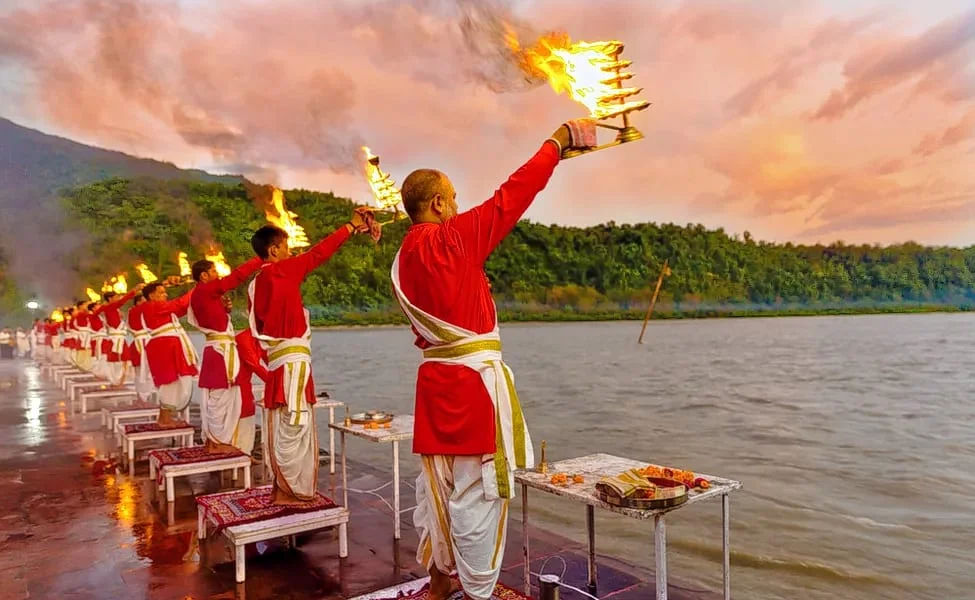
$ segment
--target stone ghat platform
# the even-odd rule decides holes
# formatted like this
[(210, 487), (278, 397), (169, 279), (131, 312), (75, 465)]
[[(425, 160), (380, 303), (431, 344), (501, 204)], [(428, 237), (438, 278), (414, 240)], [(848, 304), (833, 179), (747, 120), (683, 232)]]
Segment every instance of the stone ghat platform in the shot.
[[(403, 540), (394, 548), (391, 532), (392, 515), (377, 497), (353, 493), (349, 495), (351, 518), (348, 529), (349, 558), (340, 560), (334, 529), (297, 537), (295, 550), (287, 539), (247, 547), (247, 581), (236, 585), (233, 558), (220, 536), (198, 542), (196, 532), (197, 515), (192, 495), (234, 489), (231, 479), (214, 473), (182, 478), (177, 486), (173, 522), (169, 526), (164, 496), (161, 508), (145, 462), (139, 464), (134, 478), (117, 469), (118, 450), (96, 413), (71, 416), (70, 401), (29, 362), (1, 361), (0, 366), (0, 598), (7, 600), (38, 599), (231, 600), (351, 598), (425, 576), (414, 560), (417, 541), (409, 510), (403, 514)], [(653, 572), (602, 556), (599, 561), (599, 597), (623, 600), (653, 597)], [(568, 563), (564, 581), (584, 589), (586, 578), (586, 551), (583, 545), (532, 527), (532, 571), (538, 572), (546, 558), (557, 554)], [(520, 591), (523, 571), (520, 522), (511, 519), (501, 581)], [(388, 465), (372, 466), (350, 462), (349, 489), (371, 489), (389, 479)], [(709, 600), (719, 595), (672, 582), (668, 592), (674, 600)], [(340, 478), (328, 473), (327, 458), (318, 489), (341, 500)], [(412, 505), (412, 489), (403, 485), (404, 505)], [(584, 598), (571, 590), (561, 590), (563, 598)], [(254, 467), (256, 483), (262, 482), (261, 466)], [(520, 500), (514, 501), (511, 514), (520, 515)], [(545, 571), (553, 571), (554, 559)]]

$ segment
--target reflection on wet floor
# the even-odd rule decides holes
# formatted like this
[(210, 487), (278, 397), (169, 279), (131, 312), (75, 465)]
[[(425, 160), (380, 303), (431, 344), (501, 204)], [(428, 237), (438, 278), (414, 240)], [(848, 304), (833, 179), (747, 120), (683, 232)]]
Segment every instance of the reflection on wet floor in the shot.
[[(235, 584), (232, 556), (221, 535), (197, 541), (194, 495), (235, 488), (229, 476), (213, 473), (177, 479), (176, 501), (170, 506), (149, 478), (146, 460), (137, 464), (136, 478), (122, 472), (113, 438), (102, 429), (98, 412), (73, 416), (61, 390), (40, 378), (38, 368), (15, 362), (0, 365), (0, 589), (1, 599), (153, 599), (164, 600), (229, 599), (298, 599), (351, 597), (425, 575), (414, 560), (417, 539), (408, 512), (403, 514), (403, 541), (393, 546), (390, 515), (378, 498), (350, 494), (349, 558), (338, 559), (337, 532), (329, 530), (297, 536), (295, 549), (284, 539), (247, 546), (247, 583)], [(653, 596), (643, 581), (652, 581), (650, 574), (633, 569), (620, 569), (607, 559), (607, 566), (600, 565), (600, 591), (620, 599)], [(586, 568), (578, 544), (540, 531), (537, 540), (533, 530), (532, 549), (539, 562), (554, 552), (566, 557), (570, 567), (567, 580), (582, 584)], [(513, 521), (508, 536), (502, 582), (521, 588), (521, 531)], [(388, 480), (388, 465), (369, 466), (350, 462), (350, 488), (367, 489), (377, 481)], [(324, 493), (341, 499), (336, 479), (324, 468), (319, 487)], [(704, 598), (700, 593), (674, 589), (671, 598)], [(260, 465), (253, 474), (257, 483), (264, 481)]]

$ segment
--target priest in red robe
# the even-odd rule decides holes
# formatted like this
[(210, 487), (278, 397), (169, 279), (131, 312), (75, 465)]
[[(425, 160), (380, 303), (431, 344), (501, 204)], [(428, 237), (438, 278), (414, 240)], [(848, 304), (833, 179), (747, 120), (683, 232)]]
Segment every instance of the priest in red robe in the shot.
[[(237, 385), (240, 391), (241, 408), (240, 413), (240, 427), (236, 446), (247, 454), (252, 454), (255, 438), (255, 425), (256, 401), (253, 389), (252, 379), (255, 375), (266, 384), (269, 374), (266, 367), (266, 354), (261, 350), (249, 329), (245, 329), (236, 335), (236, 342), (240, 359), (240, 368), (237, 378)], [(264, 457), (269, 455), (264, 447)]]
[(90, 347), (92, 332), (90, 325), (88, 310), (89, 301), (81, 301), (76, 304), (71, 324), (74, 342), (73, 347), (73, 362), (80, 370), (90, 371), (91, 367), (92, 359)]
[(89, 340), (89, 349), (92, 357), (91, 366), (91, 372), (100, 378), (107, 379), (104, 367), (104, 358), (102, 354), (102, 343), (107, 337), (104, 322), (101, 316), (101, 311), (105, 305), (100, 301), (88, 303), (88, 314), (89, 326), (91, 330), (91, 336)]
[(514, 493), (513, 469), (533, 466), (532, 447), (510, 369), (502, 362), (496, 310), (483, 267), (490, 254), (511, 230), (549, 180), (565, 148), (595, 146), (594, 122), (584, 119), (563, 125), (544, 143), (534, 156), (503, 183), (491, 199), (458, 215), (455, 189), (445, 174), (431, 169), (416, 170), (403, 181), (402, 194), (404, 207), (413, 222), (391, 267), (394, 291), (416, 334), (415, 345), (424, 352), (415, 390), (414, 452), (421, 455), (422, 469), (416, 484), (417, 506), (414, 519), (420, 538), (416, 559), (431, 573), (430, 598), (441, 600), (452, 592), (448, 575), (455, 568), (466, 596), (475, 600), (490, 599), (500, 571), (506, 534), (508, 502)]
[(361, 208), (355, 211), (351, 221), (302, 254), (292, 257), (288, 243), (288, 234), (282, 229), (269, 225), (258, 230), (252, 238), (253, 250), (264, 262), (258, 274), (249, 286), (249, 319), (252, 333), (268, 353), (269, 374), (264, 397), (264, 406), (267, 412), (266, 435), (274, 481), (273, 500), (280, 504), (298, 504), (313, 500), (317, 491), (318, 445), (314, 411), (315, 399), (310, 347), (311, 333), (309, 315), (303, 304), (300, 286), (309, 273), (329, 259), (349, 238), (352, 233), (367, 230), (373, 214), (367, 209)]
[(120, 387), (124, 383), (125, 373), (124, 351), (126, 342), (127, 330), (121, 312), (122, 307), (143, 290), (145, 284), (138, 284), (131, 290), (124, 294), (119, 295), (114, 292), (108, 292), (103, 295), (105, 302), (98, 311), (105, 325), (105, 336), (101, 342), (101, 354), (103, 362), (103, 371), (104, 375), (114, 387)]
[[(254, 422), (253, 417), (246, 421), (241, 421), (241, 401), (237, 378), (241, 365), (228, 305), (224, 299), (225, 295), (244, 283), (262, 264), (262, 258), (254, 257), (233, 270), (227, 277), (220, 277), (213, 262), (201, 259), (192, 265), (192, 275), (196, 284), (190, 302), (187, 320), (205, 335), (205, 340), (200, 368), (199, 387), (204, 391), (200, 403), (203, 434), (209, 451), (217, 452), (226, 451), (228, 446), (238, 447), (238, 439), (249, 439), (252, 448)], [(252, 428), (249, 432), (241, 431), (242, 426)]]
[(147, 301), (142, 310), (142, 318), (149, 335), (145, 356), (156, 388), (160, 406), (159, 423), (166, 424), (175, 420), (178, 415), (187, 409), (192, 398), (194, 379), (197, 374), (197, 357), (192, 342), (179, 321), (187, 313), (193, 289), (175, 300), (169, 300), (166, 287), (160, 282), (146, 284), (143, 294)]
[(149, 333), (143, 321), (143, 310), (147, 301), (142, 293), (135, 297), (133, 305), (129, 310), (126, 316), (126, 322), (128, 326), (128, 330), (132, 338), (126, 345), (124, 358), (127, 364), (133, 368), (136, 394), (141, 401), (146, 402), (156, 391), (145, 355), (145, 349), (149, 339)]

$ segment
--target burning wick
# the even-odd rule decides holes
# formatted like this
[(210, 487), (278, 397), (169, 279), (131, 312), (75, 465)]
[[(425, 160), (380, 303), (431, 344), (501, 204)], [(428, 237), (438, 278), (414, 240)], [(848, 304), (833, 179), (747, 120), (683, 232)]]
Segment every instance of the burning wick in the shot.
[(229, 276), (232, 270), (226, 262), (222, 252), (216, 250), (211, 246), (210, 251), (205, 254), (205, 259), (213, 263), (219, 277), (224, 277)]
[(288, 235), (288, 247), (293, 249), (311, 246), (307, 236), (303, 227), (297, 224), (296, 219), (298, 215), (292, 211), (288, 210), (285, 204), (283, 192), (277, 188), (273, 188), (271, 206), (265, 208), (265, 216), (268, 222), (284, 230)]
[(366, 156), (365, 173), (374, 197), (377, 206), (380, 210), (378, 212), (392, 213), (392, 218), (379, 224), (384, 225), (403, 219), (407, 216), (398, 208), (402, 202), (401, 192), (396, 186), (390, 175), (382, 172), (379, 166), (380, 161), (379, 156), (373, 154), (368, 147), (364, 146), (362, 148)]
[(159, 279), (155, 276), (145, 263), (141, 263), (137, 265), (136, 264), (135, 268), (143, 280), (143, 282), (147, 284), (152, 283)]
[[(597, 126), (616, 131), (618, 135), (614, 141), (587, 149), (568, 149), (563, 151), (562, 158), (568, 158), (641, 139), (644, 135), (629, 123), (629, 113), (649, 108), (650, 102), (631, 99), (641, 92), (642, 88), (622, 86), (634, 75), (625, 71), (633, 62), (619, 58), (624, 48), (623, 42), (616, 41), (571, 43), (569, 36), (554, 34), (543, 37), (531, 48), (522, 48), (512, 29), (507, 27), (506, 42), (521, 63), (522, 70), (531, 77), (544, 76), (557, 93), (566, 93), (589, 110), (589, 116), (598, 121)], [(619, 118), (619, 124), (603, 122)]]

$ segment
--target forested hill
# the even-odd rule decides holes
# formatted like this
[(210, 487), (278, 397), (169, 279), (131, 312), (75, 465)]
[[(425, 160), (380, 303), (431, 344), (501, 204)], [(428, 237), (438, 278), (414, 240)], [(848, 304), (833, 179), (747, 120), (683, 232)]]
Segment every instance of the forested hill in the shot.
[[(696, 225), (602, 225), (585, 228), (550, 226), (521, 222), (492, 256), (486, 268), (504, 317), (537, 319), (638, 317), (646, 307), (652, 285), (666, 258), (674, 273), (663, 283), (659, 316), (730, 314), (757, 312), (807, 313), (855, 310), (912, 310), (936, 307), (969, 308), (975, 301), (975, 248), (932, 248), (910, 243), (891, 247), (832, 245), (802, 246), (756, 242), (746, 233), (742, 239)], [(233, 265), (250, 257), (249, 236), (265, 221), (248, 199), (243, 186), (204, 182), (113, 179), (73, 189), (61, 199), (72, 220), (88, 231), (91, 245), (78, 267), (92, 286), (120, 268), (143, 260), (161, 274), (174, 274), (176, 251), (187, 250), (192, 260), (199, 258), (211, 234)], [(351, 241), (329, 263), (311, 275), (305, 285), (305, 299), (318, 323), (392, 322), (400, 318), (391, 295), (389, 267), (407, 225), (403, 222), (386, 227), (380, 244), (359, 237)], [(288, 207), (298, 214), (312, 240), (323, 236), (348, 220), (353, 202), (327, 194), (294, 189), (286, 193)], [(200, 235), (201, 220), (211, 233)]]

